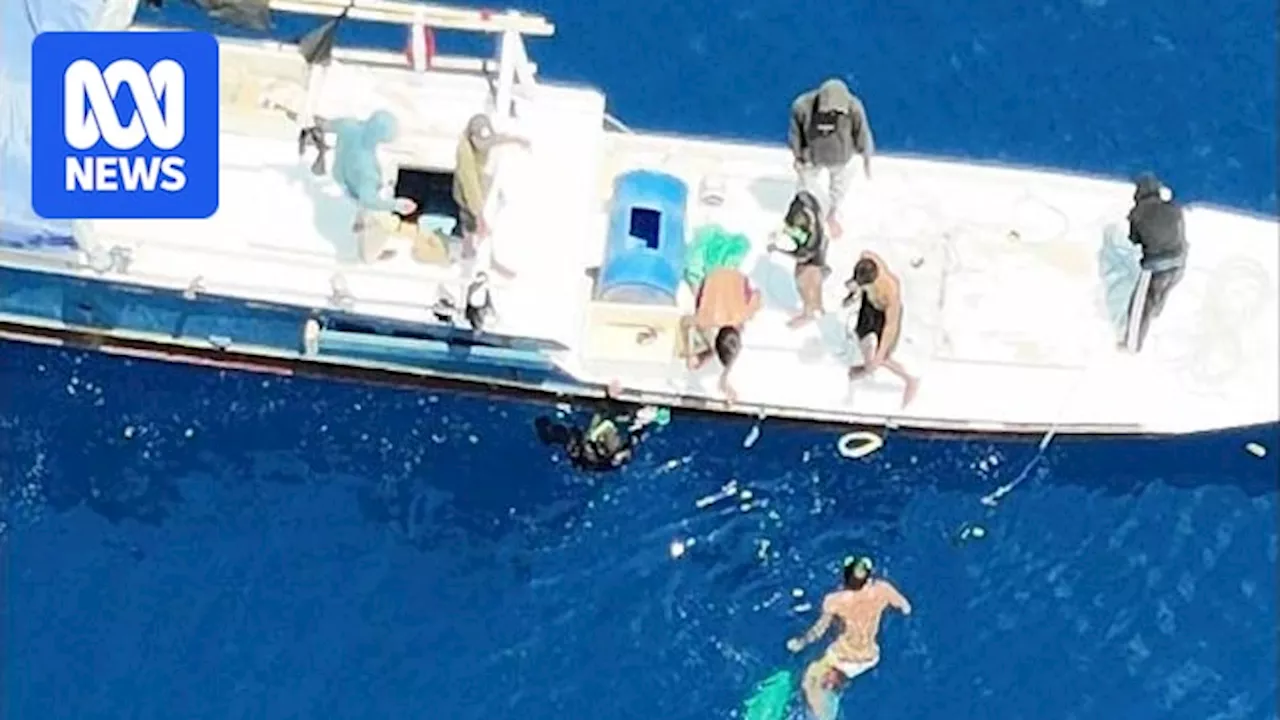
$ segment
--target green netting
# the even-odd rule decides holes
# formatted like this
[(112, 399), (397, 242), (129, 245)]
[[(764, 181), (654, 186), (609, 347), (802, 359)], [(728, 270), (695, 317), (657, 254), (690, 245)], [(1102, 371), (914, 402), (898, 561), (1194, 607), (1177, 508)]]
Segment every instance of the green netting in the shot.
[(686, 252), (684, 277), (692, 288), (697, 289), (709, 273), (716, 269), (726, 267), (739, 268), (750, 251), (751, 244), (749, 238), (744, 234), (730, 232), (716, 223), (698, 227)]

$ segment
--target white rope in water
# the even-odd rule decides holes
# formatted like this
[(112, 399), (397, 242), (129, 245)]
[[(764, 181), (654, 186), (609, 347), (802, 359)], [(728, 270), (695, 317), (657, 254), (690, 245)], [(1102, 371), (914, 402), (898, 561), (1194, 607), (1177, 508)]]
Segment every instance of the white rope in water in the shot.
[(1086, 377), (1090, 376), (1099, 355), (1095, 354), (1087, 364), (1078, 371), (1076, 380), (1070, 387), (1069, 391), (1064, 397), (1053, 422), (1041, 438), (1036, 451), (1019, 473), (1011, 482), (1003, 484), (990, 493), (981, 498), (980, 502), (987, 507), (995, 507), (1003, 497), (1011, 492), (1027, 478), (1032, 468), (1041, 460), (1056, 434), (1058, 428), (1068, 408), (1072, 405), (1071, 400), (1079, 395), (1079, 391)]

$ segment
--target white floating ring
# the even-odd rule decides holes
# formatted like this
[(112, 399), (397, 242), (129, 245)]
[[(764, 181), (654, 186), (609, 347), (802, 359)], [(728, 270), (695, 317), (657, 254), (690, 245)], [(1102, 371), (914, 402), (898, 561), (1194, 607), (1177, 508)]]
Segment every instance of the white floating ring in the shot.
[(837, 450), (841, 456), (850, 459), (858, 459), (866, 456), (880, 449), (884, 443), (882, 437), (870, 431), (854, 431), (844, 435), (837, 441)]

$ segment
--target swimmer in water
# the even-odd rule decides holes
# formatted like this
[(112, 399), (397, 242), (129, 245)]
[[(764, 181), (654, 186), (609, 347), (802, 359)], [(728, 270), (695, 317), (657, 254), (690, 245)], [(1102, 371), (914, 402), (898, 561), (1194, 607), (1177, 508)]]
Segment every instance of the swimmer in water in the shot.
[(580, 469), (590, 471), (606, 471), (621, 468), (633, 458), (634, 450), (647, 435), (647, 431), (652, 425), (663, 426), (669, 422), (670, 412), (665, 408), (646, 406), (632, 410), (607, 401), (593, 416), (584, 428), (554, 423), (550, 418), (542, 417), (534, 421), (537, 433), (544, 443), (563, 446), (572, 464)]
[(841, 622), (840, 633), (819, 659), (809, 664), (802, 681), (802, 690), (813, 717), (819, 720), (829, 720), (836, 715), (835, 695), (843, 690), (848, 681), (876, 666), (880, 657), (878, 634), (881, 619), (885, 608), (895, 608), (908, 616), (911, 612), (910, 602), (888, 581), (872, 576), (873, 564), (869, 557), (846, 559), (843, 571), (843, 587), (823, 598), (821, 617), (803, 636), (787, 641), (787, 649), (796, 654), (824, 636), (835, 619)]

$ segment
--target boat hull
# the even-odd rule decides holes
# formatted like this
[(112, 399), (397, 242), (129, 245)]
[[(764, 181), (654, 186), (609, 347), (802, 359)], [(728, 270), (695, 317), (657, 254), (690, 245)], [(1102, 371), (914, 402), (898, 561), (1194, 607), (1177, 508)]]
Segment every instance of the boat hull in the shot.
[[(452, 327), (419, 326), (333, 310), (309, 308), (143, 286), (102, 279), (0, 266), (0, 340), (68, 347), (137, 358), (283, 376), (303, 376), (491, 395), (498, 394), (545, 402), (604, 397), (603, 386), (575, 378), (558, 367), (551, 357), (559, 348), (538, 341), (472, 333)], [(635, 392), (623, 388), (622, 398), (644, 403), (659, 403), (700, 415), (736, 414), (831, 427), (885, 430), (970, 439), (983, 436), (1042, 438), (1068, 436), (1151, 438), (1221, 433), (1275, 436), (1277, 423), (1203, 433), (1150, 433), (1139, 427), (1074, 424), (1049, 425), (969, 421), (902, 419), (849, 415), (834, 416), (790, 408), (731, 407), (699, 397)]]

